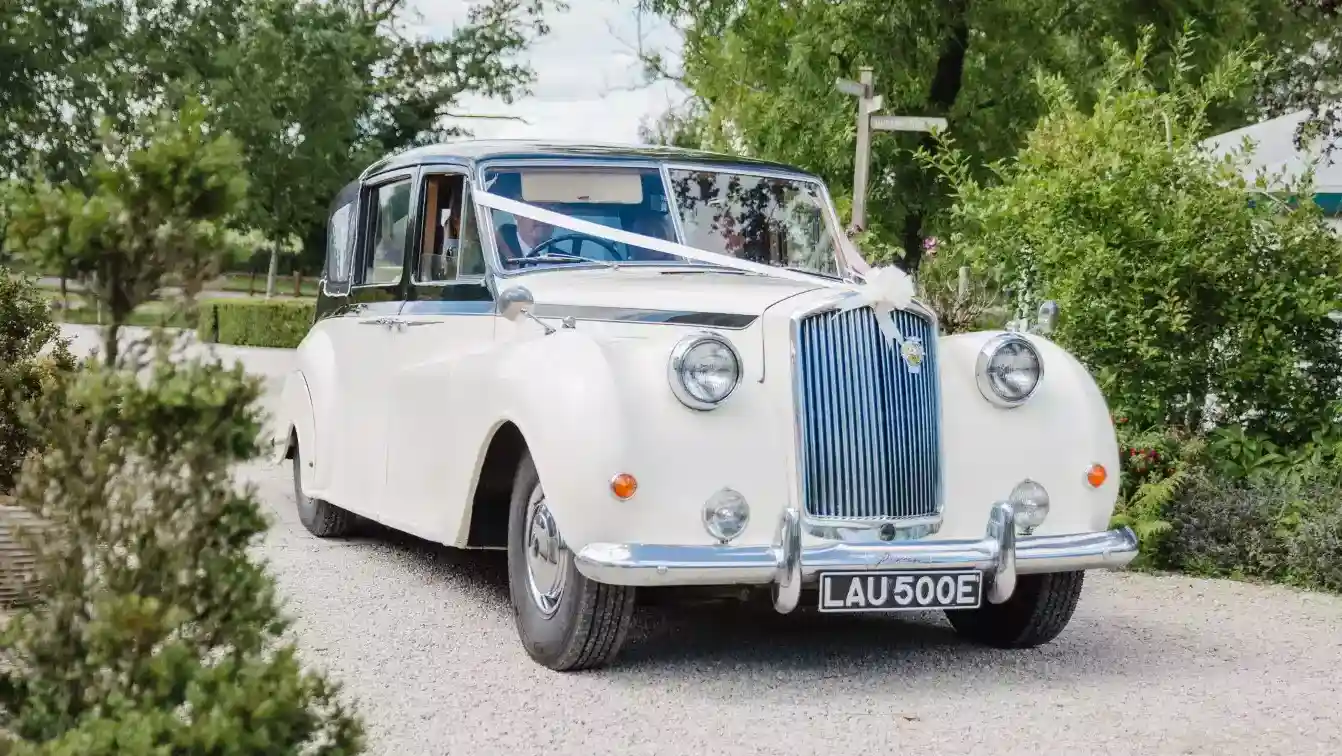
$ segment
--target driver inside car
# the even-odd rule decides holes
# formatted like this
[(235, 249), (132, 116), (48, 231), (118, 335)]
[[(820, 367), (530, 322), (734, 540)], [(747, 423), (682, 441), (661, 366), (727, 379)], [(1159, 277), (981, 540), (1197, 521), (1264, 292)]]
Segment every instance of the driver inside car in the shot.
[[(555, 229), (552, 225), (521, 216), (515, 216), (515, 224), (502, 224), (497, 231), (503, 256), (508, 259), (514, 259), (531, 255), (536, 247), (553, 237)], [(565, 251), (552, 246), (542, 250), (541, 255), (556, 252), (562, 253)]]

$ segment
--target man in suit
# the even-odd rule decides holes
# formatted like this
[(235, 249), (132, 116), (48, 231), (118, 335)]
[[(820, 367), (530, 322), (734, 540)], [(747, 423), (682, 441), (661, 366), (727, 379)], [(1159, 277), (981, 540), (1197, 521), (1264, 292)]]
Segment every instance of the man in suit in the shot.
[[(554, 227), (546, 223), (521, 216), (515, 216), (515, 224), (507, 223), (498, 228), (498, 237), (500, 244), (500, 251), (506, 260), (512, 260), (532, 254), (534, 249), (554, 235)], [(541, 251), (541, 255), (551, 252), (563, 253), (568, 251), (551, 246)]]

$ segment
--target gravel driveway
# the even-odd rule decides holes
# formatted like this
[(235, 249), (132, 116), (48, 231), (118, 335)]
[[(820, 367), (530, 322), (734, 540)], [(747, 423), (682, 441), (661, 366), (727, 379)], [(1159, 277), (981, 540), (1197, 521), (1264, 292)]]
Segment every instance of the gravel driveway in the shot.
[[(263, 548), (287, 598), (305, 659), (343, 681), (368, 726), (373, 754), (392, 756), (575, 754), (629, 755), (934, 753), (939, 754), (1338, 754), (1342, 727), (1342, 598), (1276, 588), (1188, 578), (1092, 573), (1076, 617), (1060, 639), (1040, 649), (1009, 654), (961, 643), (938, 614), (898, 620), (823, 618), (739, 609), (641, 610), (639, 623), (616, 667), (593, 673), (557, 675), (530, 663), (517, 641), (509, 609), (501, 553), (460, 552), (379, 530), (348, 541), (321, 541), (309, 536), (295, 517), (288, 469), (257, 462), (239, 471), (240, 478), (255, 483), (276, 520)], [(277, 379), (289, 361), (285, 351), (229, 349), (221, 352)]]

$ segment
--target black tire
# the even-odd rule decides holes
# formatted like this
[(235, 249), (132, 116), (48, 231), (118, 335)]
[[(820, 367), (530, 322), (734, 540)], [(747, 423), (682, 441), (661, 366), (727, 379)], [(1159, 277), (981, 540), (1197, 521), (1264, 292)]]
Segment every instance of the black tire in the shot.
[(529, 527), (528, 510), (534, 492), (543, 502), (543, 491), (530, 453), (524, 453), (515, 476), (511, 495), (507, 540), (509, 591), (519, 637), (527, 653), (538, 663), (555, 671), (571, 671), (601, 667), (612, 661), (624, 643), (632, 619), (635, 601), (635, 590), (631, 587), (608, 585), (587, 579), (578, 571), (566, 546), (559, 546), (556, 553), (560, 557), (555, 572), (562, 587), (549, 615), (533, 597), (526, 552), (526, 538)]
[(1036, 647), (1055, 639), (1068, 624), (1077, 606), (1083, 587), (1084, 571), (1020, 575), (1013, 596), (1002, 604), (985, 603), (978, 609), (945, 611), (947, 618), (958, 633), (976, 642), (1001, 649), (1023, 649)]
[(302, 463), (301, 448), (295, 443), (293, 458), (293, 479), (296, 504), (300, 520), (307, 530), (315, 536), (322, 538), (339, 537), (352, 533), (357, 523), (357, 517), (351, 513), (324, 500), (308, 497), (303, 493), (301, 485), (301, 475)]

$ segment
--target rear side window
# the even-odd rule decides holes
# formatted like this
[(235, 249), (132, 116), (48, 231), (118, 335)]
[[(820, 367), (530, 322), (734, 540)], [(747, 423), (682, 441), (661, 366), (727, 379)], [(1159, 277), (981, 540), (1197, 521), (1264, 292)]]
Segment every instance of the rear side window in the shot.
[(327, 232), (326, 265), (325, 277), (329, 283), (337, 285), (347, 284), (350, 278), (353, 245), (351, 220), (353, 213), (353, 202), (340, 207), (330, 216)]

